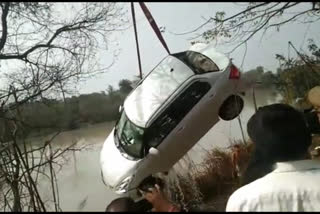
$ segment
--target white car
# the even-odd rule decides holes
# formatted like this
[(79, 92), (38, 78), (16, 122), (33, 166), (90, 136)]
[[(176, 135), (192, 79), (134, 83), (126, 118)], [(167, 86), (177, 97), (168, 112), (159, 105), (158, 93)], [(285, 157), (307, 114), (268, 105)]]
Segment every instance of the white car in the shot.
[(237, 94), (245, 91), (249, 86), (248, 82), (242, 80), (239, 70), (234, 66), (229, 58), (222, 54), (215, 51), (214, 47), (201, 44), (196, 44), (186, 51), (167, 56), (141, 81), (125, 100), (121, 112), (121, 117), (104, 143), (100, 158), (103, 180), (105, 184), (118, 194), (128, 193), (135, 198), (136, 188), (145, 177), (161, 172), (166, 172), (188, 152), (210, 128), (216, 124), (220, 119), (231, 120), (239, 115), (243, 107), (243, 100)]

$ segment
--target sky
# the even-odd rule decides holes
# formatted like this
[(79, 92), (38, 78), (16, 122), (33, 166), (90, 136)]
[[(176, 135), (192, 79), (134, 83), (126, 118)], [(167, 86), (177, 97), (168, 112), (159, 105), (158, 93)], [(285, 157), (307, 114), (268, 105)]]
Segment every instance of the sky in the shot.
[[(168, 33), (168, 31), (178, 33), (189, 31), (197, 27), (204, 22), (204, 18), (208, 18), (215, 15), (217, 11), (225, 10), (227, 15), (233, 15), (242, 8), (241, 3), (213, 2), (194, 3), (194, 2), (173, 3), (167, 2), (156, 3), (152, 2), (145, 3), (151, 12), (158, 26), (166, 26), (166, 32), (163, 36), (169, 48), (172, 53), (182, 51), (189, 49), (192, 35), (187, 35), (179, 36)], [(320, 33), (320, 22), (313, 24), (303, 24), (295, 23), (283, 26), (279, 32), (272, 30), (267, 32), (265, 36), (261, 40), (261, 34), (254, 37), (247, 43), (247, 51), (242, 69), (245, 71), (262, 65), (265, 69), (275, 71), (279, 64), (275, 58), (275, 54), (282, 54), (287, 57), (288, 51), (288, 41), (291, 41), (298, 49), (306, 47), (308, 37), (319, 41)], [(122, 79), (128, 79), (132, 80), (139, 72), (133, 26), (124, 31), (115, 33), (112, 40), (117, 42), (117, 46), (110, 43), (111, 48), (119, 48), (120, 52), (114, 65), (110, 68), (108, 72), (99, 75), (79, 85), (79, 93), (88, 93), (105, 91), (109, 84), (118, 89), (118, 82)], [(143, 74), (146, 74), (152, 70), (167, 54), (149, 24), (137, 3), (135, 3), (135, 7), (140, 50)], [(236, 65), (240, 66), (244, 55), (245, 50), (244, 46), (238, 49), (230, 55)], [(102, 64), (108, 65), (110, 62), (110, 54), (103, 53), (100, 60)], [(124, 3), (128, 10), (129, 21), (131, 20), (130, 3)], [(227, 48), (223, 46), (219, 46), (217, 51), (226, 52)], [(306, 3), (303, 7), (309, 7), (310, 3)]]

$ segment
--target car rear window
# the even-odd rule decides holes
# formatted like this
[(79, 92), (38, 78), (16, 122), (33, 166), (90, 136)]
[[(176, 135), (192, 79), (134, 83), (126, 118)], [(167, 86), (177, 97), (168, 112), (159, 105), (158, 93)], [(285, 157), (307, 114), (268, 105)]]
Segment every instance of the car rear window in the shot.
[(216, 64), (210, 59), (206, 56), (200, 53), (193, 51), (186, 51), (182, 52), (174, 54), (173, 55), (182, 61), (192, 69), (195, 73), (199, 74), (211, 72), (215, 72), (220, 70)]

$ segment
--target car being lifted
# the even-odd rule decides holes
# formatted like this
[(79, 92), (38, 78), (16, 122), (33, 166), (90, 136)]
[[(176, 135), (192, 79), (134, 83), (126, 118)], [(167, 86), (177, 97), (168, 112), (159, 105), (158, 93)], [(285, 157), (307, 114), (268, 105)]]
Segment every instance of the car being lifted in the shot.
[(121, 110), (121, 116), (114, 128), (104, 143), (100, 156), (103, 182), (118, 194), (133, 192), (143, 179), (152, 174), (169, 171), (172, 166), (180, 159), (218, 122), (220, 118), (224, 120), (231, 120), (237, 117), (242, 110), (244, 103), (242, 98), (238, 94), (243, 92), (251, 85), (242, 79), (240, 72), (230, 59), (223, 54), (218, 52), (210, 45), (199, 44), (192, 46), (189, 50), (169, 55), (162, 60), (145, 78), (140, 81), (136, 87), (127, 97)]

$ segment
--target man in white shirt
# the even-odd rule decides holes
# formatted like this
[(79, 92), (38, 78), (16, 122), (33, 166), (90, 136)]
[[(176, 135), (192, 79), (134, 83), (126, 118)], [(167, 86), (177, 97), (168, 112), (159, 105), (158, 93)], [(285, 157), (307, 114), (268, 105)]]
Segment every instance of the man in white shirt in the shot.
[(306, 125), (303, 115), (292, 107), (282, 104), (273, 104), (259, 109), (256, 114), (251, 117), (247, 125), (248, 134), (256, 146), (244, 177), (244, 185), (230, 196), (227, 204), (226, 211), (320, 211), (320, 161), (308, 159), (308, 149), (311, 144), (311, 134)]

